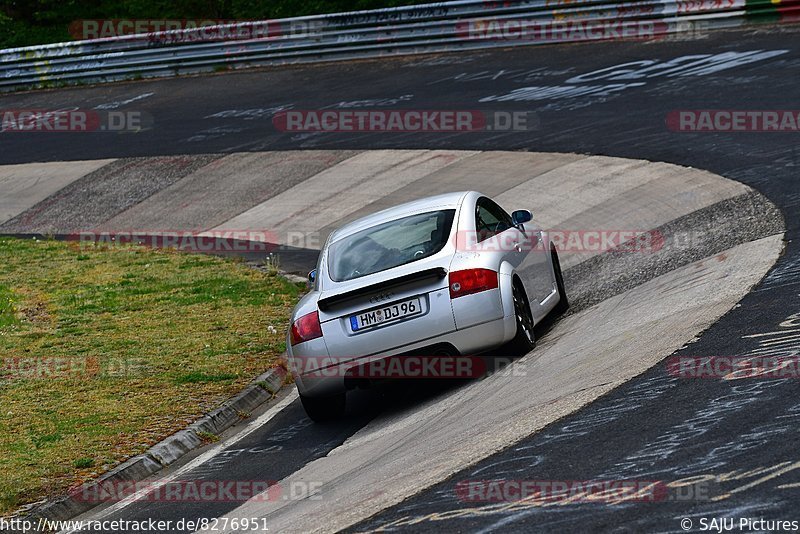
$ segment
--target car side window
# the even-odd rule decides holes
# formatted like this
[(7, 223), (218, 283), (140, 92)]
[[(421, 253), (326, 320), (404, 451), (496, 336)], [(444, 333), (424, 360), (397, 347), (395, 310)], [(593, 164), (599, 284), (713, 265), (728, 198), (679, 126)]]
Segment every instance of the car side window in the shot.
[(476, 228), (478, 240), (480, 242), (506, 230), (513, 226), (511, 217), (501, 208), (495, 203), (487, 198), (483, 197), (478, 200), (476, 207)]

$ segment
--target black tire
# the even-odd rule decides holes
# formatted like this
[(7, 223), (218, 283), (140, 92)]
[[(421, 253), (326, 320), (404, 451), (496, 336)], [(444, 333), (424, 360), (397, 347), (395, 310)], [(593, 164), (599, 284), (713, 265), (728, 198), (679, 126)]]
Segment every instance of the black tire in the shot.
[(516, 320), (516, 332), (515, 336), (509, 344), (509, 348), (514, 352), (518, 354), (526, 354), (532, 350), (535, 346), (535, 340), (534, 323), (528, 299), (524, 290), (519, 282), (515, 281), (513, 285), (513, 296)]
[(342, 393), (337, 395), (325, 397), (308, 397), (301, 394), (300, 398), (304, 409), (309, 418), (315, 422), (320, 423), (328, 422), (339, 418), (344, 414), (346, 403), (346, 394)]
[(559, 295), (559, 301), (553, 311), (557, 315), (563, 315), (569, 308), (569, 303), (564, 284), (563, 277), (557, 252), (554, 247), (551, 251), (551, 255), (558, 293)]

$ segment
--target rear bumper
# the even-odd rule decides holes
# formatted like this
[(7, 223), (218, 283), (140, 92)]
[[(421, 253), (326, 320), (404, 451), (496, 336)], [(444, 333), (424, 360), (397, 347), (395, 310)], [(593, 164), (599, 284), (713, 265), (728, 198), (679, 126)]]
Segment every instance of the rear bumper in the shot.
[[(290, 364), (299, 393), (307, 396), (320, 397), (332, 395), (346, 391), (353, 383), (348, 378), (347, 370), (364, 362), (376, 360), (402, 354), (412, 353), (416, 350), (428, 348), (434, 345), (451, 345), (461, 355), (473, 354), (500, 345), (511, 338), (516, 328), (515, 317), (511, 315), (433, 337), (402, 346), (380, 353), (343, 361), (336, 361), (327, 357), (327, 353), (316, 355), (297, 355), (289, 351)], [(434, 356), (420, 353), (419, 356)], [(320, 368), (316, 372), (311, 369)]]

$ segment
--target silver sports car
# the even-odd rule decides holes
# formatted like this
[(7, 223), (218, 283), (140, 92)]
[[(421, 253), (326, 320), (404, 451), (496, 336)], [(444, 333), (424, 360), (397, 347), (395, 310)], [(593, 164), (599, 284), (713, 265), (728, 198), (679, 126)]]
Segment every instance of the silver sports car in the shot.
[(358, 371), (366, 363), (384, 362), (397, 356), (418, 355), (433, 359), (475, 354), (505, 344), (518, 353), (526, 353), (534, 347), (534, 326), (550, 312), (563, 313), (568, 307), (557, 253), (542, 229), (533, 223), (530, 210), (516, 210), (510, 215), (482, 193), (472, 191), (451, 193), (414, 201), (357, 220), (332, 233), (321, 251), (316, 269), (308, 274), (312, 289), (294, 308), (287, 340), (289, 362), (305, 409), (311, 419), (324, 422), (344, 412), (346, 391), (360, 385), (365, 376)]

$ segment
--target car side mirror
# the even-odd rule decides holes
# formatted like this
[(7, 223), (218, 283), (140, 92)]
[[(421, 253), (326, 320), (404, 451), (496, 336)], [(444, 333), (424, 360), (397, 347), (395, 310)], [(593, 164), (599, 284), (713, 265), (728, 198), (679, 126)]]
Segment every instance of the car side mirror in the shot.
[(512, 213), (512, 221), (516, 227), (532, 220), (533, 216), (530, 210), (517, 210)]
[(309, 288), (313, 288), (315, 284), (317, 275), (317, 271), (318, 270), (314, 269), (308, 273), (308, 284)]

